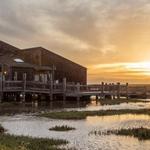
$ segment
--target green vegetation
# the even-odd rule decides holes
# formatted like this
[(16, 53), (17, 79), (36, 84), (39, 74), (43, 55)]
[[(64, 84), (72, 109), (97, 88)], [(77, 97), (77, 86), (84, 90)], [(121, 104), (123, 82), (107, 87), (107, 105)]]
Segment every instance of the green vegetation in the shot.
[(0, 124), (0, 134), (4, 133), (6, 131)]
[(69, 111), (53, 112), (43, 113), (38, 115), (38, 116), (43, 117), (45, 117), (55, 119), (60, 119), (75, 120), (86, 119), (86, 117), (91, 116), (106, 116), (115, 115), (130, 114), (141, 114), (150, 115), (150, 109), (138, 109), (134, 110), (128, 109), (124, 109), (122, 110), (108, 110), (92, 111)]
[(145, 128), (141, 127), (142, 128), (128, 129), (113, 130), (111, 131), (112, 130), (105, 132), (107, 133), (103, 133), (100, 131), (93, 131), (92, 134), (99, 135), (108, 135), (112, 134), (124, 136), (132, 136), (138, 138), (140, 140), (150, 140), (150, 129)]
[(0, 134), (0, 150), (62, 150), (62, 149), (58, 147), (66, 144), (68, 143), (68, 142), (64, 140), (45, 139), (41, 138), (37, 139), (39, 138), (33, 138), (21, 136), (15, 136), (3, 134)]
[(62, 126), (56, 126), (49, 129), (51, 131), (62, 131), (62, 132), (66, 131), (75, 130), (75, 128), (67, 126), (68, 125), (64, 125)]
[(150, 139), (150, 129), (144, 128), (140, 127), (142, 128), (132, 129), (122, 129), (115, 133), (118, 135), (133, 136), (139, 139), (140, 140), (145, 140)]
[(105, 100), (100, 100), (101, 105), (118, 105), (122, 103), (132, 103), (130, 102), (135, 103), (142, 102), (146, 103), (150, 102), (146, 100), (134, 99), (127, 99), (129, 100), (125, 99), (117, 99), (113, 100), (109, 99), (103, 99)]
[(68, 141), (64, 140), (47, 139), (41, 138), (36, 138), (21, 136), (17, 136), (6, 134), (3, 133), (6, 131), (0, 124), (0, 150), (66, 150), (62, 148), (59, 147), (67, 144), (68, 144)]

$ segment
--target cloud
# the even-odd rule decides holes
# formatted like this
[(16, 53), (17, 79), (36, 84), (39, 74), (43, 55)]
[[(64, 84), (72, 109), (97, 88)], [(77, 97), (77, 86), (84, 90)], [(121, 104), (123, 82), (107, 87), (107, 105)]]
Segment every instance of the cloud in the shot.
[(91, 82), (102, 81), (102, 80), (107, 81), (116, 82), (120, 81), (122, 82), (139, 83), (143, 82), (144, 83), (148, 83), (148, 81), (150, 78), (150, 62), (125, 62), (123, 63), (119, 63), (103, 64), (99, 64), (92, 66), (89, 67), (89, 78)]
[(150, 24), (150, 7), (149, 0), (78, 0), (10, 0), (6, 0), (4, 1), (0, 1), (0, 39), (11, 43), (22, 48), (37, 46), (42, 46), (71, 59), (88, 67), (88, 66), (101, 63), (113, 63), (141, 61), (149, 61), (150, 36), (150, 32), (149, 28)]

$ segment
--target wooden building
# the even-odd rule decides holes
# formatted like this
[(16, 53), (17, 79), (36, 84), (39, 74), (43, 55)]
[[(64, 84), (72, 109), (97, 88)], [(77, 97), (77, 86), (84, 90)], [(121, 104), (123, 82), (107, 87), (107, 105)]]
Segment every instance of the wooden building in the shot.
[(69, 60), (50, 51), (41, 47), (26, 49), (22, 50), (6, 43), (2, 41), (0, 41), (0, 63), (1, 69), (3, 65), (4, 66), (6, 71), (5, 71), (7, 79), (12, 80), (17, 76), (17, 80), (22, 80), (23, 73), (27, 73), (27, 80), (40, 80), (47, 81), (50, 75), (48, 74), (53, 74), (53, 79), (58, 82), (62, 82), (64, 77), (65, 78), (66, 78), (68, 82), (78, 83), (85, 84), (87, 83), (87, 69), (84, 67)]
[(84, 67), (65, 58), (46, 49), (41, 47), (35, 47), (37, 48), (33, 48), (22, 50), (22, 51), (24, 58), (24, 59), (33, 64), (35, 64), (39, 66), (47, 66), (52, 67), (55, 71), (54, 80), (60, 82), (62, 82), (63, 78), (66, 78), (68, 82), (71, 82), (83, 84), (87, 84), (87, 69)]
[(12, 80), (10, 81), (16, 80), (20, 81), (23, 80), (24, 75), (26, 74), (26, 80), (29, 81), (41, 81), (45, 82), (48, 81), (50, 74), (52, 74), (52, 68), (51, 68), (47, 66), (40, 66), (33, 64), (30, 63), (26, 61), (22, 55), (21, 50), (15, 47), (1, 41), (0, 42), (0, 72), (4, 72), (3, 73), (4, 80)]
[(44, 96), (47, 99), (46, 97), (50, 97), (48, 99), (52, 100), (54, 96), (66, 98), (66, 92), (67, 88), (75, 89), (78, 87), (75, 85), (86, 85), (87, 81), (87, 70), (86, 68), (67, 59), (41, 47), (22, 50), (6, 43), (0, 40), (0, 101), (12, 99), (15, 101), (20, 99), (21, 95), (24, 102), (27, 99), (32, 101), (32, 97), (36, 94), (40, 97)]
[[(42, 101), (44, 98), (46, 101), (50, 101), (61, 98), (65, 101), (67, 98), (80, 100), (80, 98), (84, 98), (89, 99), (90, 96), (94, 95), (94, 96), (103, 98), (107, 97), (115, 99), (117, 97), (119, 100), (121, 96), (128, 97), (136, 93), (132, 90), (128, 91), (128, 84), (122, 86), (120, 83), (114, 84), (104, 84), (102, 81), (102, 85), (98, 84), (87, 85), (87, 69), (84, 67), (71, 61), (48, 50), (41, 47), (34, 48), (22, 50), (8, 44), (4, 42), (0, 41), (0, 102), (9, 100), (26, 102), (26, 100), (30, 102), (37, 101)], [(147, 88), (144, 92), (144, 96), (147, 95)], [(141, 92), (137, 94), (143, 96), (143, 92), (140, 91)]]

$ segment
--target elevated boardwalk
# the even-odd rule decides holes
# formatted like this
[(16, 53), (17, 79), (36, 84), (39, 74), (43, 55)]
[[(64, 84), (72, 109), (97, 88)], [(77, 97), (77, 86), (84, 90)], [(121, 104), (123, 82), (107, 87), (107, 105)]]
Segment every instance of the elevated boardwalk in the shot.
[(25, 81), (1, 81), (0, 84), (0, 99), (3, 100), (3, 97), (12, 94), (15, 96), (17, 95), (22, 96), (23, 101), (27, 100), (26, 99), (26, 95), (30, 95), (32, 96), (36, 94), (37, 95), (46, 95), (49, 100), (53, 100), (55, 95), (56, 97), (60, 95), (64, 101), (68, 98), (75, 98), (78, 100), (83, 97), (86, 97), (95, 96), (98, 98), (103, 99), (107, 98), (116, 99), (114, 98), (120, 99), (120, 97), (131, 98), (147, 98), (150, 94), (150, 86), (132, 85), (129, 86), (128, 83), (124, 84), (116, 83), (110, 83), (108, 84), (103, 82), (100, 84), (92, 84), (84, 85), (69, 83), (66, 82), (66, 78), (65, 80), (64, 78), (63, 83), (59, 83), (57, 84), (52, 82), (52, 81), (45, 83), (41, 82), (29, 81), (23, 80)]

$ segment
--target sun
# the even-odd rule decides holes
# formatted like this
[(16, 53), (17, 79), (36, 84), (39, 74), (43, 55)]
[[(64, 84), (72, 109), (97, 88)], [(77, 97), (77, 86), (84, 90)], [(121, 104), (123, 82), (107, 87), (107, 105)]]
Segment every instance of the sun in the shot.
[(150, 62), (138, 62), (134, 63), (130, 63), (126, 64), (126, 68), (128, 69), (139, 70), (137, 69), (142, 70), (148, 71), (149, 69), (150, 71)]
[(141, 72), (141, 74), (145, 75), (150, 76), (150, 62), (138, 62), (134, 63), (129, 63), (125, 65), (125, 68), (130, 71)]

